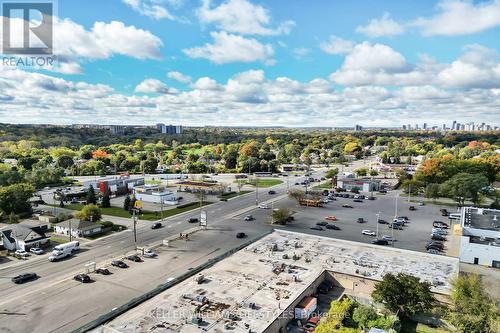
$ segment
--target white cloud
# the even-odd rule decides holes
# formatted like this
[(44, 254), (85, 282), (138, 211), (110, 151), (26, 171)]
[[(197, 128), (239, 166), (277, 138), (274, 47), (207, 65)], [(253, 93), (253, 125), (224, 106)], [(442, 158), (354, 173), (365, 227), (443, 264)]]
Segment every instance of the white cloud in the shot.
[(381, 19), (372, 19), (367, 26), (358, 26), (355, 31), (364, 34), (370, 37), (379, 37), (400, 35), (400, 34), (404, 33), (404, 27), (400, 24), (392, 19), (388, 13), (384, 13)]
[(184, 49), (183, 52), (191, 58), (202, 58), (207, 59), (217, 64), (222, 64), (234, 62), (243, 62), (247, 63), (251, 62), (260, 61), (269, 65), (275, 63), (273, 58), (274, 52), (273, 47), (269, 44), (263, 44), (255, 39), (242, 37), (237, 35), (231, 34), (222, 31), (220, 32), (212, 32), (213, 44), (208, 43), (203, 46)]
[(179, 92), (177, 90), (173, 88), (169, 88), (167, 85), (160, 81), (156, 79), (145, 79), (145, 80), (140, 83), (140, 84), (136, 86), (135, 91), (135, 92), (140, 93), (144, 93), (149, 94), (147, 93), (169, 94), (175, 94)]
[(207, 24), (214, 24), (218, 29), (233, 33), (248, 35), (274, 35), (289, 34), (295, 23), (292, 21), (285, 21), (275, 28), (269, 27), (271, 23), (271, 18), (267, 10), (262, 6), (253, 4), (249, 1), (245, 0), (228, 0), (222, 3), (218, 7), (211, 8), (211, 0), (203, 0), (202, 4), (197, 13), (201, 22)]
[(437, 6), (439, 10), (438, 14), (432, 17), (426, 18), (419, 18), (410, 24), (419, 27), (424, 35), (445, 35), (450, 36), (472, 34), (496, 27), (500, 26), (500, 0), (495, 0), (480, 2), (475, 4), (471, 1), (451, 0), (446, 0), (440, 2)]
[(182, 83), (187, 84), (191, 82), (192, 78), (177, 71), (171, 71), (167, 73), (167, 77)]
[(312, 51), (308, 48), (300, 47), (302, 48), (297, 48), (293, 49), (293, 53), (296, 59), (301, 59), (307, 56), (307, 55)]
[(320, 45), (320, 47), (324, 52), (337, 55), (344, 54), (351, 52), (354, 46), (354, 42), (347, 40), (341, 38), (333, 35), (331, 35), (328, 41), (322, 42)]
[[(238, 73), (224, 83), (219, 83), (208, 77), (199, 78), (189, 90), (175, 94), (169, 94), (169, 88), (159, 80), (149, 79), (140, 84), (138, 89), (154, 95), (126, 95), (115, 92), (110, 86), (80, 82), (73, 82), (37, 73), (8, 68), (0, 70), (0, 119), (5, 122), (46, 123), (47, 119), (59, 123), (95, 123), (154, 124), (160, 117), (167, 117), (174, 122), (186, 125), (221, 125), (220, 119), (224, 119), (224, 125), (250, 125), (331, 126), (348, 126), (358, 122), (367, 126), (399, 126), (402, 118), (407, 122), (420, 122), (424, 119), (433, 124), (448, 122), (452, 118), (462, 122), (486, 118), (491, 123), (499, 123), (500, 89), (471, 88), (466, 90), (448, 89), (429, 83), (425, 85), (387, 88), (378, 86), (348, 87), (344, 89), (333, 89), (332, 84), (322, 79), (317, 79), (303, 83), (283, 76), (269, 80), (261, 69)], [(475, 49), (466, 49), (463, 57), (470, 63), (473, 58), (480, 62), (478, 55), (464, 55)], [(426, 64), (428, 68), (438, 69), (435, 64)]]
[(149, 0), (122, 0), (124, 3), (140, 14), (157, 20), (166, 19), (170, 20), (174, 20), (175, 18), (165, 7), (160, 5), (161, 1)]
[(345, 57), (343, 65), (336, 71), (330, 75), (330, 79), (337, 84), (348, 86), (378, 85), (387, 86), (411, 86), (432, 84), (446, 88), (460, 88), (464, 89), (485, 88), (495, 88), (500, 87), (500, 69), (499, 56), (496, 51), (477, 45), (465, 46), (463, 55), (450, 64), (438, 63), (424, 54), (416, 65), (409, 64), (403, 56), (388, 46), (381, 44), (372, 44), (365, 42), (355, 46), (351, 52)]

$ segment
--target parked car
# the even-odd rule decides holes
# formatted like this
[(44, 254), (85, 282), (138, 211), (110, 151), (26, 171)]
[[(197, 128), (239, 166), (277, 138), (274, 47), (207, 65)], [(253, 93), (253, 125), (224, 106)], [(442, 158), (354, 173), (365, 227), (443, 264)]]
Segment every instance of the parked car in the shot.
[(152, 258), (157, 256), (157, 253), (155, 252), (151, 249), (147, 249), (145, 250), (144, 251), (144, 257), (148, 258)]
[(446, 237), (445, 237), (441, 235), (436, 234), (432, 234), (431, 239), (433, 240), (442, 241), (446, 241)]
[(321, 222), (317, 222), (316, 225), (319, 226), (324, 226), (328, 225), (328, 222), (324, 221), (319, 221)]
[(96, 268), (96, 273), (104, 275), (109, 275), (112, 273), (106, 268), (98, 268), (97, 270)]
[(420, 202), (419, 201), (418, 206), (425, 206), (425, 202)]
[(332, 216), (329, 216), (325, 217), (325, 220), (332, 221), (337, 221), (337, 220), (336, 216), (330, 215)]
[(244, 221), (250, 221), (254, 220), (254, 217), (251, 215), (247, 215), (244, 217)]
[(383, 219), (379, 219), (378, 222), (380, 224), (388, 224), (388, 222), (387, 221)]
[(78, 275), (74, 276), (74, 280), (84, 283), (88, 283), (91, 282), (89, 275), (85, 274), (76, 274)]
[(361, 217), (357, 219), (357, 223), (365, 223), (368, 221), (364, 220), (365, 219)]
[(370, 196), (366, 199), (371, 200), (375, 200), (375, 197), (374, 196)]
[(448, 216), (449, 214), (450, 213), (446, 210), (448, 209), (440, 209), (441, 215), (444, 216)]
[(220, 198), (220, 201), (227, 202), (228, 200), (229, 199), (222, 197), (224, 198)]
[(116, 267), (123, 268), (128, 268), (128, 265), (124, 262), (121, 260), (113, 260), (111, 263), (111, 265)]
[(151, 225), (151, 229), (158, 229), (162, 227), (162, 223), (158, 222), (156, 222)]
[(362, 234), (365, 235), (372, 236), (376, 236), (376, 232), (375, 231), (364, 229), (366, 230), (362, 230)]
[(361, 203), (364, 201), (361, 199), (354, 199), (353, 202)]
[(438, 250), (433, 248), (429, 248), (427, 251), (428, 253), (433, 254), (440, 254), (442, 253)]
[(352, 208), (354, 207), (348, 204), (343, 204), (342, 207), (347, 208)]
[(38, 276), (36, 273), (23, 273), (12, 278), (11, 281), (16, 284), (21, 284), (30, 281), (35, 280), (39, 277)]
[(379, 193), (382, 194), (386, 194), (387, 192), (387, 190), (383, 189), (379, 190)]
[(442, 251), (444, 248), (444, 244), (442, 242), (438, 241), (430, 241), (426, 246), (426, 250), (432, 249), (436, 249), (440, 251)]
[(336, 226), (338, 225), (332, 224), (328, 224), (324, 227), (327, 229), (334, 230), (341, 230), (340, 227)]
[(381, 239), (376, 239), (372, 241), (372, 244), (379, 245), (389, 245), (389, 242), (387, 240)]
[(239, 239), (247, 237), (245, 236), (247, 235), (243, 232), (239, 232), (236, 234), (236, 238), (240, 238)]
[(269, 190), (268, 193), (269, 195), (273, 195), (277, 193), (273, 190)]
[(129, 255), (131, 256), (127, 256), (127, 259), (134, 262), (142, 262), (143, 260), (137, 255)]
[(309, 229), (314, 230), (323, 231), (324, 229), (320, 226), (313, 226)]
[(400, 224), (394, 223), (392, 223), (388, 225), (388, 228), (396, 230), (403, 230), (403, 226)]
[(433, 223), (433, 227), (445, 229), (448, 229), (449, 228), (448, 224), (444, 223), (446, 222), (438, 221), (434, 221)]
[(304, 332), (309, 333), (314, 332), (318, 323), (320, 319), (320, 317), (318, 316), (314, 316), (310, 318), (303, 327)]
[(24, 250), (16, 250), (15, 253), (15, 255), (19, 256), (24, 258), (30, 256), (30, 254)]
[(391, 236), (387, 235), (383, 235), (381, 238), (381, 239), (386, 240), (390, 242), (393, 242), (397, 240)]
[(192, 217), (187, 219), (188, 223), (197, 223), (199, 222), (198, 218)]
[(416, 210), (415, 206), (409, 206), (409, 210), (411, 211), (415, 211)]
[(32, 248), (31, 247), (30, 252), (35, 254), (40, 255), (44, 253), (44, 250), (40, 248), (38, 248), (34, 247), (36, 248)]

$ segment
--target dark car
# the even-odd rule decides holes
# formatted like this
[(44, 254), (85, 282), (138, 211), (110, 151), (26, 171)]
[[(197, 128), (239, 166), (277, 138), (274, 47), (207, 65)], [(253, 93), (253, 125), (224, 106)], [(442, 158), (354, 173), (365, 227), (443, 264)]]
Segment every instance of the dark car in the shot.
[(372, 241), (372, 244), (379, 245), (389, 245), (389, 241), (382, 239), (376, 239)]
[(142, 259), (137, 255), (131, 255), (126, 258), (129, 260), (135, 262), (142, 262)]
[(447, 238), (443, 236), (438, 234), (433, 234), (431, 237), (432, 240), (443, 241), (447, 240), (445, 239)]
[(220, 198), (220, 201), (226, 202), (229, 200), (226, 198)]
[(348, 204), (343, 204), (342, 207), (347, 208), (352, 208), (354, 207)]
[(96, 271), (96, 273), (104, 275), (109, 275), (112, 273), (106, 268), (98, 268)]
[(123, 268), (128, 268), (128, 265), (124, 262), (120, 260), (113, 260), (111, 263), (111, 265), (116, 267)]
[(162, 227), (162, 223), (158, 222), (156, 222), (151, 225), (151, 229), (158, 229)]
[(375, 197), (374, 196), (370, 196), (366, 199), (371, 200), (375, 200)]
[(362, 218), (358, 218), (357, 221), (357, 223), (366, 223), (367, 221), (363, 219), (365, 218), (360, 217)]
[(349, 194), (343, 194), (342, 197), (345, 198), (349, 198)]
[(269, 195), (273, 195), (277, 193), (273, 190), (269, 190), (268, 193)]
[(326, 229), (337, 230), (342, 230), (339, 227), (333, 224), (328, 224), (324, 227), (326, 227)]
[(415, 211), (416, 210), (415, 206), (410, 206), (409, 209), (411, 211)]
[(442, 242), (438, 241), (430, 241), (426, 246), (426, 250), (428, 250), (432, 248), (437, 249), (441, 250), (440, 251), (444, 249), (444, 244)]
[(317, 222), (316, 225), (319, 226), (327, 226), (328, 224), (328, 222), (324, 221), (319, 221), (321, 222)]
[(239, 239), (247, 237), (246, 236), (246, 234), (242, 232), (238, 232), (236, 235), (236, 238), (240, 238)]
[(396, 230), (403, 230), (403, 226), (400, 224), (394, 223), (392, 223), (388, 225), (388, 228)]
[(361, 203), (364, 201), (361, 199), (354, 199), (353, 202)]
[(383, 219), (379, 219), (378, 222), (380, 224), (388, 224), (388, 222), (387, 221)]
[(198, 218), (192, 217), (190, 219), (189, 217), (187, 221), (190, 223), (198, 223), (199, 219), (198, 221)]
[(74, 280), (84, 283), (88, 283), (92, 281), (91, 280), (90, 277), (86, 274), (76, 274), (78, 275), (74, 276)]
[(325, 230), (320, 226), (314, 226), (309, 229), (314, 230), (322, 231)]
[(444, 216), (449, 216), (449, 212), (445, 209), (440, 209), (441, 215)]
[(434, 221), (433, 223), (433, 227), (445, 229), (448, 229), (449, 228), (448, 224), (444, 223), (446, 222), (438, 221)]
[(12, 278), (11, 281), (17, 284), (21, 284), (29, 281), (36, 280), (38, 277), (39, 276), (35, 273), (23, 273), (25, 274), (21, 274)]
[(379, 190), (379, 193), (384, 194), (388, 193), (387, 192), (387, 191), (388, 190), (383, 189)]
[(294, 185), (300, 185), (297, 181)]

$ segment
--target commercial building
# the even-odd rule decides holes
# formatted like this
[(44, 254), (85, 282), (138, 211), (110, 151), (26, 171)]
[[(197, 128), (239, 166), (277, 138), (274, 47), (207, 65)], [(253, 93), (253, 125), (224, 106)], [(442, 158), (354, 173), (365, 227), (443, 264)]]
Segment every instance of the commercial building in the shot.
[(359, 191), (365, 192), (378, 191), (380, 188), (380, 180), (360, 179), (344, 178), (337, 181), (337, 186), (344, 190), (349, 191), (356, 189)]
[(463, 207), (461, 213), (461, 228), (462, 234), (460, 248), (460, 261), (472, 264), (477, 264), (491, 267), (500, 268), (500, 210), (489, 209), (470, 207)]
[(315, 296), (320, 285), (326, 280), (334, 287), (329, 294), (335, 299), (347, 294), (369, 302), (374, 286), (387, 273), (406, 272), (432, 284), (431, 289), (439, 300), (445, 300), (450, 291), (450, 280), (458, 275), (458, 259), (417, 252), (279, 230), (268, 235), (195, 275), (173, 286), (94, 330), (101, 333), (158, 332), (182, 333), (201, 332), (267, 333), (286, 332), (288, 323), (299, 315), (303, 320), (316, 306)]
[(103, 193), (107, 187), (113, 195), (118, 195), (123, 194), (130, 193), (135, 186), (145, 185), (145, 181), (144, 177), (136, 177), (132, 178), (127, 174), (122, 174), (122, 175), (110, 177), (90, 179), (83, 182), (84, 189), (88, 189), (91, 185), (96, 191)]
[(303, 164), (282, 164), (280, 167), (280, 171), (283, 172), (306, 171), (309, 169), (307, 165)]
[(178, 199), (177, 195), (163, 186), (157, 185), (144, 185), (142, 186), (135, 186), (133, 190), (135, 195), (136, 199), (146, 202), (155, 203), (161, 203), (169, 205), (178, 205)]
[(180, 125), (166, 125), (162, 123), (158, 123), (157, 125), (156, 123), (156, 128), (163, 134), (182, 134), (183, 130), (183, 127)]

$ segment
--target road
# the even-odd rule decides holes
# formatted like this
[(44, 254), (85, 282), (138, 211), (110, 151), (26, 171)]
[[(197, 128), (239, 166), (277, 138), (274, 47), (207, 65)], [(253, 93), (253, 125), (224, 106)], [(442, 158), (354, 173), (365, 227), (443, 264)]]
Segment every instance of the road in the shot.
[[(264, 233), (272, 228), (268, 223), (271, 210), (263, 210), (256, 208), (255, 192), (233, 198), (226, 202), (218, 202), (206, 207), (210, 231), (203, 231), (204, 237), (195, 235), (200, 240), (185, 242), (190, 247), (177, 249), (170, 256), (160, 255), (163, 259), (182, 256), (186, 258), (176, 265), (171, 265), (169, 260), (164, 266), (150, 265), (153, 267), (148, 275), (141, 274), (141, 270), (132, 270), (113, 275), (111, 285), (122, 286), (119, 290), (100, 283), (101, 277), (95, 277), (96, 281), (90, 288), (70, 279), (78, 272), (83, 272), (85, 263), (96, 262), (98, 266), (131, 252), (135, 249), (133, 234), (130, 230), (115, 234), (90, 242), (82, 243), (80, 252), (68, 259), (53, 263), (47, 261), (48, 254), (32, 258), (0, 269), (0, 317), (0, 332), (67, 332), (95, 318), (99, 315), (149, 290), (164, 280), (158, 277), (177, 275), (193, 267), (246, 241), (237, 239), (234, 234), (241, 231), (247, 233), (249, 237), (255, 237)], [(137, 227), (137, 246), (147, 246), (159, 243), (163, 240), (194, 227), (186, 221), (189, 217), (199, 217), (199, 210), (194, 210), (164, 220), (164, 228), (152, 230), (150, 221), (139, 221)], [(273, 200), (277, 201), (286, 197), (286, 178), (284, 183), (271, 188), (277, 192), (274, 196), (268, 194), (268, 189), (259, 189), (258, 203)], [(35, 272), (41, 277), (37, 280), (23, 285), (14, 285), (9, 278), (24, 272)], [(255, 209), (256, 223), (246, 223), (242, 221), (242, 216)], [(301, 181), (304, 177), (292, 177), (297, 181)], [(314, 177), (320, 177), (322, 173), (315, 173)], [(116, 280), (119, 276), (123, 277), (121, 281)]]

